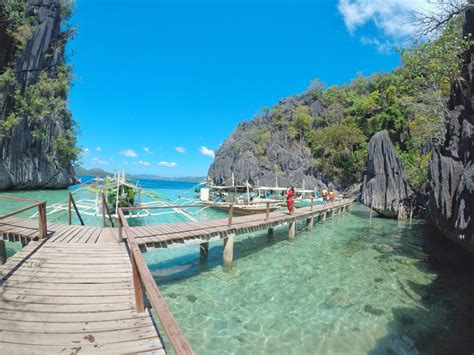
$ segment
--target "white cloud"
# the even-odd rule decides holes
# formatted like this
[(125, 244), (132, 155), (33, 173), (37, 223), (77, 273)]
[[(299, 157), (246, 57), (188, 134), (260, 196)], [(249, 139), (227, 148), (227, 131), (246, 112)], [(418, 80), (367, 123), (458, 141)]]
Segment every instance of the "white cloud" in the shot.
[(199, 150), (201, 153), (202, 154), (208, 156), (212, 158), (215, 158), (215, 152), (212, 150), (204, 146), (201, 146), (199, 149)]
[(93, 157), (95, 158), (92, 158), (92, 160), (95, 164), (104, 165), (109, 164), (109, 162), (100, 158), (96, 157)]
[(161, 166), (172, 167), (176, 167), (177, 165), (177, 163), (175, 162), (171, 162), (161, 161), (163, 162), (159, 162), (158, 165)]
[(185, 153), (186, 151), (186, 149), (184, 147), (178, 146), (174, 148), (176, 149), (175, 150), (179, 153)]
[(361, 39), (361, 43), (365, 45), (374, 45), (377, 49), (379, 53), (385, 54), (389, 54), (393, 48), (393, 44), (388, 41), (383, 41), (373, 37), (368, 37), (362, 36)]
[(125, 149), (120, 152), (120, 155), (127, 157), (134, 158), (138, 157), (137, 156), (137, 154), (131, 149)]
[(99, 146), (94, 149), (99, 152), (102, 150), (102, 149), (103, 148)]
[(151, 153), (151, 151), (149, 147), (143, 147), (144, 152), (149, 153)]
[(381, 31), (383, 35), (396, 39), (400, 39), (414, 34), (416, 27), (415, 19), (417, 14), (430, 12), (436, 10), (436, 4), (431, 0), (339, 0), (338, 9), (344, 19), (345, 24), (349, 32), (353, 33), (356, 29), (365, 25), (371, 22)]
[(149, 162), (140, 160), (139, 162), (138, 160), (138, 164), (145, 166), (150, 166), (150, 163)]
[(82, 151), (83, 155), (86, 155), (90, 153), (90, 152), (89, 148), (83, 148)]

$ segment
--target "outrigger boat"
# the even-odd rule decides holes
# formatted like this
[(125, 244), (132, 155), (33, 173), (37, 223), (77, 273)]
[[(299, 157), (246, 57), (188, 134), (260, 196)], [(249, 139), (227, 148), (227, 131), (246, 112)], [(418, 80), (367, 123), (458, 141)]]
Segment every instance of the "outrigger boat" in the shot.
[[(207, 188), (200, 188), (200, 200), (206, 202), (209, 207), (215, 209), (228, 211), (232, 206), (234, 214), (246, 215), (264, 213), (268, 210), (271, 212), (281, 207), (281, 203), (278, 201), (260, 201), (257, 194), (252, 190), (252, 186), (248, 182), (244, 185), (235, 185), (233, 175), (232, 176), (232, 185), (226, 186), (217, 186), (211, 185)], [(267, 202), (271, 204), (267, 208)]]
[[(81, 215), (100, 217), (104, 216), (112, 218), (118, 219), (118, 209), (124, 207), (143, 207), (142, 209), (132, 210), (124, 210), (124, 214), (126, 218), (138, 218), (152, 216), (157, 216), (167, 214), (179, 214), (191, 221), (196, 221), (196, 219), (192, 214), (185, 210), (180, 208), (172, 207), (171, 201), (165, 196), (160, 194), (147, 191), (139, 186), (139, 180), (134, 183), (126, 179), (125, 171), (116, 173), (113, 177), (107, 177), (103, 179), (97, 178), (92, 179), (90, 183), (84, 183), (70, 192), (74, 197), (76, 207)], [(47, 215), (68, 211), (68, 203), (53, 203), (47, 207)], [(145, 207), (166, 207), (170, 205), (170, 208), (156, 209), (148, 209)], [(104, 197), (106, 204), (105, 212), (102, 206), (102, 200)], [(36, 213), (29, 218), (36, 218)]]

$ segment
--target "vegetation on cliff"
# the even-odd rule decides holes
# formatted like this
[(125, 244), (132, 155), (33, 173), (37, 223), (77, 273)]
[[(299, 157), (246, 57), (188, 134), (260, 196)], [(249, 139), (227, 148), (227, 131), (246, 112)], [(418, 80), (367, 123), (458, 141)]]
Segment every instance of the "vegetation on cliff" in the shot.
[(77, 160), (80, 150), (76, 145), (76, 125), (67, 106), (67, 97), (71, 82), (71, 67), (64, 58), (64, 48), (68, 39), (74, 35), (74, 28), (66, 24), (72, 13), (72, 3), (65, 0), (60, 2), (60, 32), (56, 34), (54, 40), (44, 54), (42, 58), (38, 58), (43, 64), (39, 70), (33, 69), (24, 70), (18, 65), (18, 61), (24, 56), (35, 29), (39, 25), (38, 12), (24, 0), (4, 0), (0, 8), (0, 26), (4, 32), (4, 46), (0, 58), (0, 100), (2, 111), (0, 126), (0, 138), (8, 139), (13, 129), (22, 119), (26, 119), (34, 141), (42, 141), (47, 134), (44, 123), (45, 119), (52, 119), (62, 127), (63, 134), (53, 138), (54, 151), (62, 164), (69, 165), (71, 161)]
[[(462, 15), (452, 19), (437, 38), (400, 51), (402, 62), (401, 66), (393, 72), (365, 77), (360, 75), (347, 85), (333, 86), (323, 90), (323, 83), (315, 81), (305, 94), (284, 100), (271, 109), (267, 109), (255, 120), (253, 129), (240, 129), (239, 138), (244, 133), (251, 136), (254, 145), (238, 142), (235, 145), (241, 153), (254, 149), (257, 156), (265, 156), (275, 137), (291, 141), (308, 149), (313, 159), (313, 167), (328, 181), (332, 181), (338, 188), (347, 188), (360, 181), (366, 168), (368, 141), (378, 131), (387, 130), (406, 169), (409, 183), (415, 190), (423, 189), (427, 181), (428, 167), (432, 147), (442, 141), (444, 134), (446, 106), (452, 81), (459, 80), (463, 54), (471, 40), (461, 37)], [(323, 107), (315, 109), (315, 102)]]

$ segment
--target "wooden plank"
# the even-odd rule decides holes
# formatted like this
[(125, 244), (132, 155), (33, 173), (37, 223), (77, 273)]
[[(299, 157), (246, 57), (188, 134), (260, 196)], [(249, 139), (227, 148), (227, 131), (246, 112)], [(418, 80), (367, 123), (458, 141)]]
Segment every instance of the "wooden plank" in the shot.
[(132, 307), (129, 309), (117, 311), (97, 312), (82, 313), (72, 312), (60, 312), (62, 313), (55, 312), (50, 308), (49, 312), (33, 313), (14, 310), (3, 310), (0, 314), (0, 319), (11, 320), (35, 322), (61, 322), (65, 323), (88, 322), (90, 323), (95, 322), (111, 321), (127, 319), (133, 319), (149, 315), (146, 313), (139, 315)]
[(5, 302), (20, 305), (27, 303), (46, 305), (54, 305), (53, 310), (58, 305), (77, 305), (102, 304), (106, 302), (108, 304), (129, 303), (131, 299), (129, 295), (111, 296), (96, 296), (78, 297), (62, 296), (50, 295), (46, 296), (42, 295), (23, 295), (7, 293), (3, 293), (0, 298), (0, 303)]
[(20, 353), (23, 354), (49, 354), (53, 353), (68, 354), (78, 354), (80, 351), (84, 353), (116, 354), (121, 353), (149, 353), (161, 355), (166, 354), (161, 343), (158, 338), (147, 338), (149, 339), (144, 339), (129, 341), (120, 343), (101, 345), (103, 344), (86, 345), (82, 344), (78, 347), (77, 344), (71, 344), (63, 346), (38, 345), (11, 343), (3, 343), (3, 350), (8, 354)]
[(6, 330), (2, 330), (2, 340), (7, 343), (45, 345), (53, 346), (57, 345), (61, 346), (75, 344), (75, 346), (81, 346), (77, 344), (91, 345), (89, 343), (107, 345), (105, 344), (122, 343), (131, 340), (144, 339), (156, 337), (156, 329), (152, 326), (146, 326), (144, 327), (126, 330), (117, 330), (102, 332), (95, 332), (90, 341), (88, 336), (84, 336), (85, 333), (52, 333), (30, 332), (22, 332)]
[(68, 304), (58, 304), (53, 307), (49, 304), (20, 303), (22, 302), (14, 303), (0, 302), (0, 313), (8, 310), (13, 311), (47, 313), (51, 313), (53, 309), (55, 313), (73, 313), (96, 312), (123, 311), (132, 309), (134, 306), (133, 300), (121, 303), (103, 304), (76, 304), (72, 305)]
[[(144, 316), (140, 316), (135, 318), (115, 320), (96, 322), (56, 322), (40, 321), (36, 322), (20, 320), (12, 320), (4, 319), (4, 321), (9, 321), (2, 324), (3, 329), (12, 331), (31, 332), (55, 333), (57, 334), (66, 333), (81, 333), (98, 332), (131, 329), (154, 326), (151, 319), (148, 315)], [(0, 320), (2, 320), (1, 315), (0, 316)]]

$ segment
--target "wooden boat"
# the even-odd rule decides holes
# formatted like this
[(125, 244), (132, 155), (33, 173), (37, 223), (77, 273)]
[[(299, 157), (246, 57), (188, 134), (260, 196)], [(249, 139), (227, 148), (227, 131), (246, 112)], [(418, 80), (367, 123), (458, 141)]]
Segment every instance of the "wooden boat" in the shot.
[[(259, 214), (266, 213), (267, 209), (266, 203), (250, 204), (233, 204), (226, 202), (209, 202), (208, 205), (212, 208), (227, 211), (229, 211), (231, 204), (233, 207), (233, 214), (246, 215)], [(282, 205), (273, 203), (269, 207), (269, 212), (272, 212), (279, 208)]]

